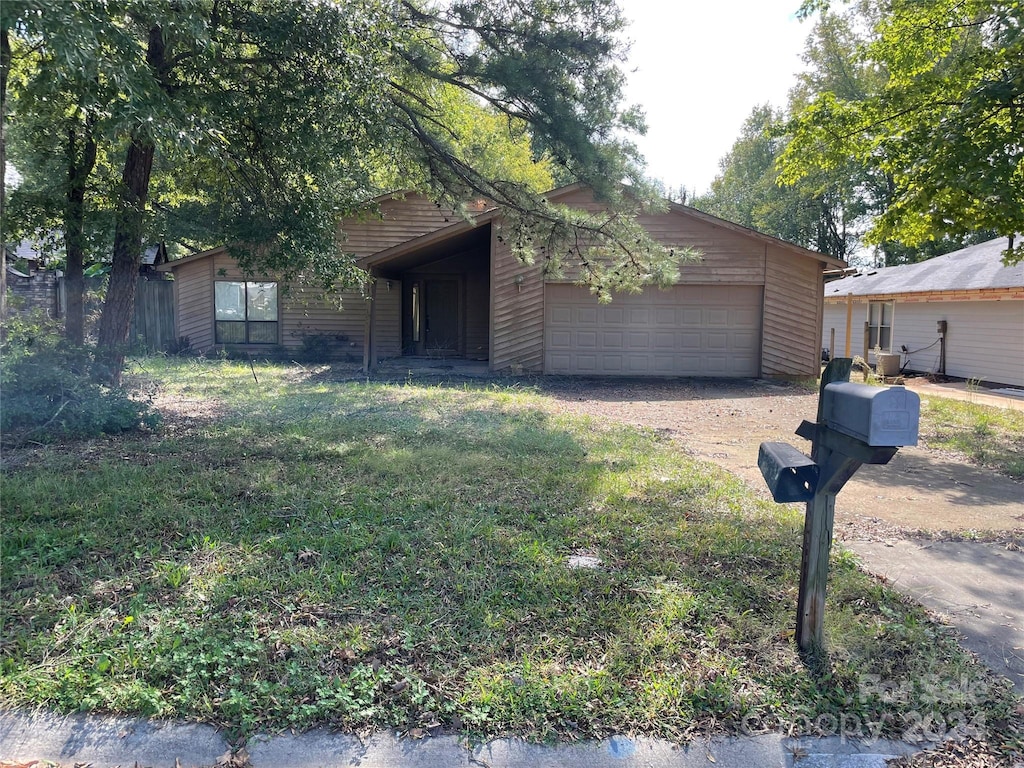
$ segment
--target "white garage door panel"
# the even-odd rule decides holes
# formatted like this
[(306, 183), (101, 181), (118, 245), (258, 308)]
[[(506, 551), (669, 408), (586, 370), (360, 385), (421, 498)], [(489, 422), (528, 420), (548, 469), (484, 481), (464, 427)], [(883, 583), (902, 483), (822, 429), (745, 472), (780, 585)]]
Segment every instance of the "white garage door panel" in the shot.
[(615, 296), (611, 305), (601, 306), (587, 290), (577, 286), (553, 284), (546, 286), (545, 335), (547, 373), (615, 375), (758, 376), (762, 304), (761, 286), (677, 286), (667, 291), (647, 287), (642, 294)]

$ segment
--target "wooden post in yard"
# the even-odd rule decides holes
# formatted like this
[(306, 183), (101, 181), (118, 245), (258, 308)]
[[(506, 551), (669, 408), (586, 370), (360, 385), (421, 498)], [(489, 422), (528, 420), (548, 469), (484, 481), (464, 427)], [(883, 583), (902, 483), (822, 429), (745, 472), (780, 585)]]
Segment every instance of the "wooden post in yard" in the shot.
[[(836, 491), (832, 491), (828, 475), (835, 474), (835, 464), (832, 451), (815, 438), (812, 444), (811, 458), (822, 470), (821, 476), (823, 481), (806, 507), (797, 611), (796, 639), (799, 649), (804, 652), (824, 648), (824, 615), (827, 577), (832, 537)], [(818, 426), (822, 424), (822, 394), (827, 383), (849, 380), (852, 363), (850, 358), (833, 358), (827, 365), (820, 382), (817, 421)]]

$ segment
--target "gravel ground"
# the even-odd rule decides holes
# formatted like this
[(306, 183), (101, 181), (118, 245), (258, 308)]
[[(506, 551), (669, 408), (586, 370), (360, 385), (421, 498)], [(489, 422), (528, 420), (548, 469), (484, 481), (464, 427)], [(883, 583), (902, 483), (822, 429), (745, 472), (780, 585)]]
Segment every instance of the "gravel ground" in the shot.
[[(759, 494), (770, 497), (757, 467), (758, 445), (763, 441), (785, 441), (808, 453), (811, 445), (793, 432), (803, 419), (816, 419), (817, 392), (797, 385), (762, 380), (696, 379), (593, 379), (546, 377), (538, 380), (539, 387), (554, 399), (556, 409), (652, 428), (672, 437), (692, 456), (718, 464), (745, 480)], [(941, 536), (986, 533), (996, 538), (1019, 538), (1024, 532), (1024, 485), (993, 471), (970, 464), (962, 456), (921, 446), (903, 448), (887, 466), (863, 466), (838, 496), (836, 507), (836, 537), (841, 538), (883, 538), (922, 532)]]

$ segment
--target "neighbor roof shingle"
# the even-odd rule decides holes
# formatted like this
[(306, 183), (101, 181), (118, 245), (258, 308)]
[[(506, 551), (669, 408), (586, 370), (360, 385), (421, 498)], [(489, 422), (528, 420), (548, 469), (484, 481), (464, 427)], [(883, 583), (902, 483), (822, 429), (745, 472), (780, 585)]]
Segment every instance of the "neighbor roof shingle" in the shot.
[(825, 297), (852, 295), (873, 295), (958, 290), (1024, 287), (1024, 263), (1009, 267), (1002, 264), (1002, 254), (1007, 248), (1007, 237), (1001, 237), (918, 263), (883, 268), (827, 283), (825, 287)]

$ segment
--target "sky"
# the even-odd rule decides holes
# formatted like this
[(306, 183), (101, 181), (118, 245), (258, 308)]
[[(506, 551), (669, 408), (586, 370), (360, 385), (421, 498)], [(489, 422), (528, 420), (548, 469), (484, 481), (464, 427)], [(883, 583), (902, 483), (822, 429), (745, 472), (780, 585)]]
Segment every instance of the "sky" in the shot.
[(648, 176), (662, 181), (669, 190), (684, 187), (699, 194), (706, 191), (719, 169), (719, 159), (729, 151), (752, 107), (765, 103), (784, 108), (788, 91), (795, 83), (795, 74), (804, 68), (800, 56), (813, 22), (802, 22), (794, 16), (801, 0), (619, 0), (619, 6), (632, 22), (626, 36), (633, 41), (627, 72), (626, 104), (640, 104), (647, 114), (648, 134), (636, 140), (647, 161)]

